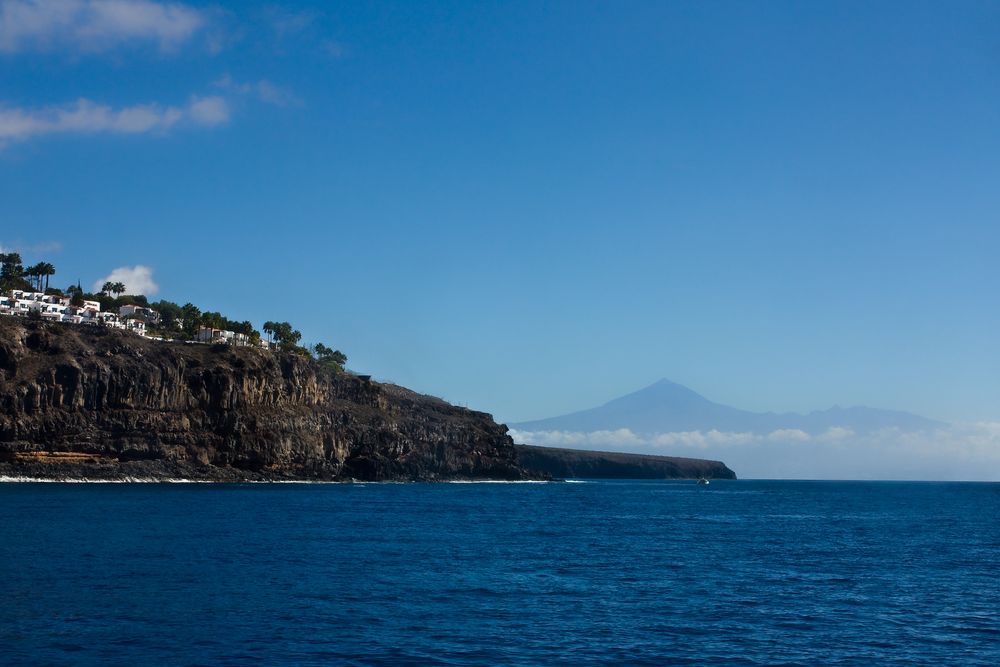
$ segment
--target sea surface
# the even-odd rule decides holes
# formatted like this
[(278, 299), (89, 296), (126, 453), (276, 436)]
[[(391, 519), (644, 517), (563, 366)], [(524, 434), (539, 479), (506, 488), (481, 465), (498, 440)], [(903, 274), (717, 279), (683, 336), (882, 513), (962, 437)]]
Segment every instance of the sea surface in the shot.
[(715, 481), (705, 488), (689, 482), (598, 481), (586, 483), (498, 484), (213, 485), (199, 484), (0, 484), (0, 663), (7, 665), (494, 665), (679, 664), (712, 665), (999, 665), (1000, 661), (1000, 484), (924, 483)]

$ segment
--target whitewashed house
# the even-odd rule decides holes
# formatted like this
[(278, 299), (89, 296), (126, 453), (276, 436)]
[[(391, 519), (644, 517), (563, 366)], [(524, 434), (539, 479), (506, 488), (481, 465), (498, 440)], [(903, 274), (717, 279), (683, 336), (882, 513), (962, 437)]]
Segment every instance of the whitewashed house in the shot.
[(153, 309), (134, 304), (129, 304), (120, 307), (118, 314), (123, 317), (128, 318), (140, 319), (147, 324), (155, 325), (160, 322), (160, 313)]
[(69, 298), (22, 290), (12, 290), (8, 296), (3, 298), (0, 307), (0, 314), (26, 316), (33, 312), (37, 313), (44, 319), (51, 321), (61, 321), (62, 317), (69, 305)]
[(71, 306), (68, 311), (64, 316), (64, 320), (76, 324), (84, 324), (95, 325), (100, 323), (99, 316), (100, 314), (99, 303), (97, 308), (87, 306), (94, 302), (84, 302), (84, 306)]
[(23, 290), (12, 290), (10, 294), (11, 298), (20, 301), (36, 301), (41, 299), (45, 295), (42, 293)]
[[(47, 321), (100, 326), (129, 331), (148, 338), (146, 326), (158, 324), (161, 320), (161, 314), (152, 308), (132, 304), (120, 307), (118, 313), (102, 311), (100, 301), (84, 300), (80, 306), (71, 304), (72, 298), (31, 291), (14, 290), (5, 296), (0, 294), (0, 315), (28, 316), (33, 313)], [(232, 331), (201, 326), (195, 337), (195, 341), (205, 343), (220, 343), (237, 346), (251, 346), (250, 336)], [(276, 345), (260, 340), (260, 348), (273, 349)]]
[(109, 312), (98, 312), (96, 318), (98, 323), (110, 328), (122, 329), (126, 329), (124, 322), (117, 314)]
[(56, 304), (36, 301), (31, 304), (30, 309), (40, 314), (41, 318), (49, 321), (58, 322), (62, 321), (64, 315), (69, 307), (60, 303)]
[(17, 300), (54, 305), (59, 305), (68, 306), (70, 303), (70, 298), (68, 297), (53, 295), (48, 295), (41, 292), (18, 290), (12, 290), (11, 297)]
[(140, 319), (129, 318), (125, 320), (124, 323), (125, 329), (131, 332), (142, 336), (146, 336), (146, 322)]
[(245, 346), (250, 344), (250, 340), (248, 336), (244, 334), (231, 331), (218, 329), (207, 327), (200, 327), (195, 337), (196, 341), (204, 343), (221, 343), (239, 346)]

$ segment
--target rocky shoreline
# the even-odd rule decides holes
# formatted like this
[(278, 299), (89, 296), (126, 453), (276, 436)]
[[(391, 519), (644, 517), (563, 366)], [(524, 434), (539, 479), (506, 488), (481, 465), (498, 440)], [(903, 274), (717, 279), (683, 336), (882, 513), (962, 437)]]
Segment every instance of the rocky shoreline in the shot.
[(517, 445), (518, 457), (521, 464), (532, 470), (558, 478), (623, 479), (736, 479), (736, 474), (722, 462), (702, 459), (599, 451), (566, 449), (527, 445)]
[[(531, 449), (515, 446), (506, 426), (498, 424), (488, 414), (461, 408), (434, 397), (323, 367), (308, 357), (226, 345), (187, 345), (182, 343), (156, 342), (119, 330), (0, 317), (0, 479), (217, 482), (543, 480), (564, 475), (550, 464), (541, 465), (537, 455), (524, 456)], [(656, 476), (704, 476), (689, 466), (669, 469), (661, 466)], [(632, 469), (648, 474), (649, 466)]]

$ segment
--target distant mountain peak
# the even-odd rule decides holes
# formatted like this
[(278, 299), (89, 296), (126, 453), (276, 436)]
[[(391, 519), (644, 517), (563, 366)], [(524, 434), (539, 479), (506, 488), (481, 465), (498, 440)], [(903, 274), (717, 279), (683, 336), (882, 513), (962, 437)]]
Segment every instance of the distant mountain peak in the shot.
[(691, 389), (679, 383), (673, 381), (667, 378), (661, 378), (644, 389), (669, 389), (682, 390), (691, 393), (696, 393)]
[(630, 397), (648, 395), (652, 395), (668, 397), (684, 397), (697, 398), (703, 400), (708, 400), (703, 396), (688, 387), (665, 378), (661, 379), (643, 388), (614, 400), (619, 400)]
[(911, 413), (863, 407), (844, 408), (837, 406), (805, 415), (796, 413), (752, 412), (716, 403), (687, 387), (666, 378), (662, 378), (646, 387), (609, 401), (598, 407), (556, 417), (511, 425), (516, 429), (528, 431), (576, 431), (583, 432), (628, 429), (638, 434), (647, 434), (683, 431), (722, 431), (764, 434), (783, 429), (793, 429), (819, 435), (833, 427), (847, 428), (859, 433), (886, 428), (899, 428), (905, 430), (922, 430), (939, 427), (944, 424)]

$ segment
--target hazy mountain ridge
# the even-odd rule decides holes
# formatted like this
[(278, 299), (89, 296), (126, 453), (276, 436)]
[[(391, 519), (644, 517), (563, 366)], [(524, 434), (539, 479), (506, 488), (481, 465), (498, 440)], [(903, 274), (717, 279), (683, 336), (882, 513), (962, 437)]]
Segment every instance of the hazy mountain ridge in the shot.
[(868, 433), (882, 429), (895, 428), (905, 431), (920, 431), (944, 427), (944, 423), (906, 412), (880, 409), (861, 406), (844, 408), (834, 407), (805, 414), (797, 413), (752, 412), (714, 402), (682, 385), (663, 379), (643, 389), (610, 401), (598, 407), (550, 418), (512, 424), (518, 431), (563, 431), (586, 432), (628, 429), (637, 434), (701, 431), (743, 432), (765, 434), (783, 430), (796, 430), (812, 435), (820, 435), (834, 428), (846, 428), (856, 433)]

